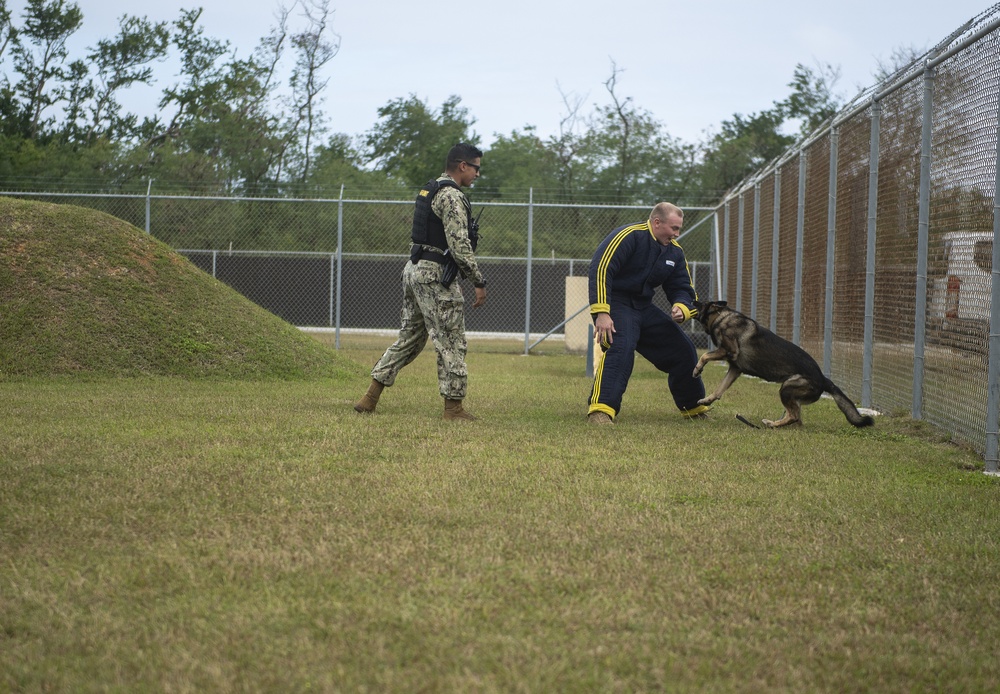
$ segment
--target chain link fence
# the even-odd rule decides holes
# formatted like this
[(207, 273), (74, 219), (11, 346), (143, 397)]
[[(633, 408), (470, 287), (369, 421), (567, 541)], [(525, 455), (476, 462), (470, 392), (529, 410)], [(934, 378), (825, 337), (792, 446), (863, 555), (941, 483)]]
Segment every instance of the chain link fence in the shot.
[(997, 435), (1000, 412), (1000, 329), (991, 309), (1000, 299), (1000, 250), (994, 240), (1000, 232), (997, 179), (1000, 112), (1000, 4), (968, 22), (917, 61), (861, 94), (823, 129), (732, 190), (719, 206), (720, 250), (719, 296), (815, 355), (826, 373), (864, 406), (888, 412), (908, 412), (916, 419), (925, 419), (985, 454), (987, 473), (997, 473)]
[[(398, 330), (402, 300), (401, 272), (409, 257), (413, 200), (211, 198), (186, 196), (20, 193), (18, 197), (44, 199), (101, 209), (151, 233), (190, 259), (195, 265), (287, 321), (302, 328), (335, 331), (337, 347), (341, 332), (376, 331), (390, 335)], [(525, 353), (542, 341), (564, 338), (567, 320), (587, 305), (585, 293), (577, 307), (566, 306), (567, 277), (587, 278), (592, 252), (613, 227), (646, 220), (652, 206), (619, 206), (476, 202), (474, 191), (471, 196), (477, 215), (482, 211), (478, 260), (488, 281), (489, 300), (483, 308), (466, 312), (466, 328), (471, 334), (523, 338)], [(687, 232), (681, 237), (699, 293), (709, 293), (713, 208), (686, 209)], [(686, 326), (701, 347), (708, 343), (702, 330), (692, 321)], [(470, 282), (459, 280), (467, 296), (473, 292)], [(661, 306), (668, 307), (664, 297), (659, 296)]]

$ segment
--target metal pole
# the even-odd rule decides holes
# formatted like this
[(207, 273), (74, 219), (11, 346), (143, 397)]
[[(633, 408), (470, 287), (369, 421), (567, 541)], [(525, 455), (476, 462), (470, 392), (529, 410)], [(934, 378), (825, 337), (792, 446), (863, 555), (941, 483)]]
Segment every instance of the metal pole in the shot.
[(724, 207), (724, 212), (725, 216), (724, 221), (723, 256), (721, 274), (721, 290), (720, 295), (716, 298), (728, 300), (728, 280), (730, 256), (730, 227), (731, 223), (730, 206), (728, 199)]
[(744, 194), (741, 192), (739, 196), (738, 205), (737, 238), (736, 279), (736, 297), (735, 301), (737, 310), (743, 310), (742, 303), (742, 285), (744, 242)]
[(799, 161), (799, 176), (797, 209), (795, 265), (793, 316), (793, 342), (799, 345), (801, 336), (801, 312), (804, 230), (805, 199), (806, 187), (807, 151), (803, 150), (800, 154)]
[(872, 407), (873, 382), (874, 314), (878, 192), (878, 171), (880, 155), (880, 129), (881, 103), (875, 100), (872, 105), (869, 166), (867, 238), (864, 320), (863, 356), (861, 403), (863, 407)]
[(338, 203), (338, 216), (337, 237), (336, 260), (336, 282), (335, 311), (335, 344), (336, 350), (340, 348), (341, 313), (342, 303), (342, 288), (343, 284), (342, 275), (343, 247), (343, 207), (344, 183), (340, 188), (340, 193)]
[(145, 232), (149, 235), (151, 227), (150, 220), (151, 222), (151, 215), (150, 208), (151, 210), (150, 199), (152, 179), (148, 179), (147, 192), (145, 202)]
[(552, 328), (529, 346), (529, 350), (535, 347), (569, 323), (574, 318), (590, 308), (590, 304), (586, 304), (571, 315), (566, 317), (564, 320)]
[(525, 331), (524, 354), (527, 355), (530, 349), (530, 321), (531, 299), (532, 267), (533, 245), (533, 188), (529, 188), (528, 220), (527, 239), (526, 293), (525, 314)]
[[(998, 428), (1000, 417), (1000, 137), (996, 143), (996, 165), (994, 172), (993, 247), (992, 254), (990, 327), (988, 342), (988, 385), (987, 394), (985, 456), (985, 473), (991, 475), (1000, 475), (998, 467), (998, 449), (1000, 449), (1000, 434)], [(998, 111), (998, 124), (1000, 124), (1000, 111)]]
[(773, 332), (777, 332), (777, 322), (779, 261), (780, 239), (780, 206), (781, 184), (781, 167), (774, 171), (774, 190), (773, 213), (771, 282), (770, 311), (770, 328)]
[(760, 186), (759, 181), (754, 185), (753, 239), (752, 258), (751, 285), (751, 295), (750, 314), (753, 318), (757, 318), (757, 307), (759, 272), (758, 266), (759, 260), (760, 214)]
[(587, 351), (586, 369), (587, 377), (592, 379), (594, 376), (594, 360), (595, 356), (594, 351), (594, 328), (593, 324), (589, 324), (587, 330), (587, 340), (588, 344)]
[(932, 69), (925, 67), (923, 85), (923, 98), (921, 157), (919, 193), (917, 266), (916, 271), (916, 292), (914, 312), (914, 363), (912, 408), (911, 415), (914, 420), (922, 420), (925, 350), (927, 287), (927, 274), (929, 239), (929, 199), (931, 160), (931, 144), (934, 76)]
[(720, 299), (724, 297), (723, 283), (722, 281), (723, 271), (720, 262), (720, 248), (719, 233), (718, 212), (715, 213), (713, 221), (713, 244), (712, 248), (713, 262), (712, 268), (715, 273), (715, 279), (716, 291), (715, 298)]
[(824, 373), (830, 375), (832, 371), (833, 306), (834, 294), (835, 249), (837, 192), (837, 162), (839, 147), (839, 127), (833, 127), (830, 133), (830, 150), (828, 196), (828, 215), (825, 300), (824, 327)]

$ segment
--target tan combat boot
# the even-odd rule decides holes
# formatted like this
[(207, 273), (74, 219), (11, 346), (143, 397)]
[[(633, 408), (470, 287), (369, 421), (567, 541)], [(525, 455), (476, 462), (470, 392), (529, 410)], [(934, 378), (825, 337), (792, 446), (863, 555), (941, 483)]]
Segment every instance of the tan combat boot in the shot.
[(355, 411), (362, 413), (371, 413), (375, 411), (379, 398), (384, 388), (383, 384), (373, 379), (367, 391), (362, 397), (354, 406)]
[(613, 424), (614, 420), (607, 413), (600, 411), (596, 411), (589, 413), (587, 419), (589, 424)]
[(445, 399), (444, 420), (462, 420), (473, 421), (478, 419), (464, 410), (462, 406), (462, 400)]

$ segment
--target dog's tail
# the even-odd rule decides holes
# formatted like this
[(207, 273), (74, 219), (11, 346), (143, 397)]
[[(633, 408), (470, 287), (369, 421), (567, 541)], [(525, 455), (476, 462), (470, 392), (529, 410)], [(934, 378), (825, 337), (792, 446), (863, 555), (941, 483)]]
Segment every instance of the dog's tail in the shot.
[(861, 414), (851, 399), (846, 396), (830, 379), (826, 379), (825, 386), (825, 391), (831, 395), (839, 408), (843, 412), (849, 423), (856, 427), (865, 427), (874, 425), (874, 419), (870, 416)]

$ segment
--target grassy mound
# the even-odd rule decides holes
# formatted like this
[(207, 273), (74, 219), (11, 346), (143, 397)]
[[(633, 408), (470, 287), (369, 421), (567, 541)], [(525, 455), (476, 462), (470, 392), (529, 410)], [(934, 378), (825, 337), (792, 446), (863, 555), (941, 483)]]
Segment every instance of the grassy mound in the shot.
[(83, 208), (0, 198), (0, 376), (20, 376), (74, 374), (115, 375), (159, 375), (232, 378), (289, 378), (357, 376), (361, 368), (209, 276), (161, 242), (113, 216)]

